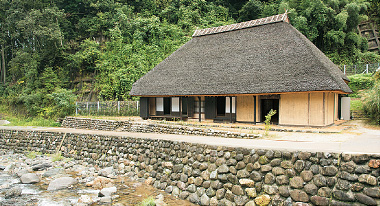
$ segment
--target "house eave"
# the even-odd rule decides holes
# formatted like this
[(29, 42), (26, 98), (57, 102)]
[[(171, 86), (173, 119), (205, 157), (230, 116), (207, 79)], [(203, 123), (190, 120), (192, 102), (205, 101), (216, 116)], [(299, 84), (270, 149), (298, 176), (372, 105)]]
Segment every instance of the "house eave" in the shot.
[(330, 92), (340, 94), (349, 94), (352, 92), (346, 92), (339, 90), (323, 90), (319, 91), (308, 91), (290, 92), (285, 92), (267, 93), (256, 93), (238, 94), (184, 94), (178, 95), (180, 94), (166, 95), (130, 95), (130, 96), (149, 97), (172, 97), (174, 96), (179, 97), (184, 96), (188, 97), (193, 96), (199, 97), (200, 96), (250, 96), (255, 95), (253, 96), (268, 95), (287, 94), (292, 94), (297, 93), (301, 94), (302, 93), (313, 93)]

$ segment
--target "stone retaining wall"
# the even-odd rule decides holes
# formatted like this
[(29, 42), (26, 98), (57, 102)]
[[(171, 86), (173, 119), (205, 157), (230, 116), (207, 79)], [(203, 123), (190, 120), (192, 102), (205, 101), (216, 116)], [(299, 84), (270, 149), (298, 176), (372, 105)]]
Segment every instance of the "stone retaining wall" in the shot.
[(126, 121), (107, 120), (84, 118), (66, 117), (62, 124), (62, 127), (80, 129), (100, 130), (109, 131), (137, 132), (142, 133), (152, 133), (175, 134), (193, 135), (210, 136), (217, 136), (229, 138), (254, 138), (261, 137), (261, 134), (252, 134), (218, 130), (207, 128), (203, 128), (188, 126), (172, 124), (163, 124), (146, 122)]
[(121, 174), (132, 174), (145, 179), (154, 186), (174, 195), (198, 204), (207, 205), (256, 205), (288, 205), (380, 205), (379, 173), (380, 155), (352, 154), (296, 152), (215, 146), (164, 140), (82, 134), (60, 133), (37, 131), (0, 130), (0, 149), (14, 150), (15, 152), (38, 151), (45, 153), (53, 153), (62, 144), (60, 150), (64, 156), (86, 161), (90, 164), (98, 165), (102, 167), (113, 166)]
[[(120, 121), (114, 120), (92, 119), (88, 118), (66, 117), (62, 123), (62, 127), (80, 129), (100, 130), (109, 131), (122, 131), (129, 132), (152, 133), (175, 134), (193, 135), (210, 136), (216, 136), (230, 138), (247, 138), (251, 139), (263, 136), (254, 132), (257, 130), (262, 130), (262, 128), (246, 127), (237, 126), (233, 125), (202, 125), (196, 124), (186, 123), (186, 125), (176, 124), (175, 122), (171, 122), (168, 124), (157, 122), (149, 122), (127, 121), (126, 120)], [(333, 132), (314, 130), (299, 130), (280, 128), (282, 129), (275, 128), (271, 128), (270, 131), (285, 132), (317, 133), (336, 133), (338, 132)], [(244, 129), (252, 131), (252, 133), (247, 133), (235, 132), (223, 130), (217, 130), (218, 127), (234, 129)]]

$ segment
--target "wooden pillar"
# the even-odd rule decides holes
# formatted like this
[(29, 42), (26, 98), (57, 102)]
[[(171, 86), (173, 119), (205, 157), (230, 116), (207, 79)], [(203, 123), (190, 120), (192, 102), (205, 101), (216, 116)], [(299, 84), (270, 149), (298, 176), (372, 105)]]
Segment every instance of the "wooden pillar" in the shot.
[(237, 120), (237, 97), (235, 97), (235, 108), (234, 106), (235, 110), (235, 115), (234, 122), (238, 121)]
[(230, 123), (234, 122), (232, 120), (232, 97), (229, 97), (230, 101)]
[(179, 110), (180, 120), (182, 120), (182, 95), (179, 99)]
[(201, 97), (198, 97), (199, 105), (199, 122), (201, 122)]
[(254, 124), (256, 124), (256, 105), (257, 107), (256, 103), (257, 99), (256, 101), (257, 97), (255, 95), (254, 97)]

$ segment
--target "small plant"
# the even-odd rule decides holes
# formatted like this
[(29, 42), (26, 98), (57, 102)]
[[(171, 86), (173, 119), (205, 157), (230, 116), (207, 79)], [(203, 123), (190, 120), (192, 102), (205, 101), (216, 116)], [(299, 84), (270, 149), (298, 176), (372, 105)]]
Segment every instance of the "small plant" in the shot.
[(31, 151), (27, 153), (26, 156), (26, 157), (31, 159), (35, 159), (37, 155), (42, 155), (42, 153), (40, 152)]
[(149, 197), (143, 200), (138, 206), (154, 206), (156, 205), (155, 200), (152, 196), (150, 197)]
[(276, 114), (276, 110), (271, 109), (267, 115), (265, 117), (265, 122), (264, 120), (265, 126), (265, 131), (264, 135), (267, 136), (268, 134), (269, 129), (270, 131), (271, 125), (270, 123), (272, 116)]
[(61, 152), (57, 152), (57, 153), (51, 155), (52, 160), (53, 162), (62, 160), (63, 159), (65, 158), (61, 155)]

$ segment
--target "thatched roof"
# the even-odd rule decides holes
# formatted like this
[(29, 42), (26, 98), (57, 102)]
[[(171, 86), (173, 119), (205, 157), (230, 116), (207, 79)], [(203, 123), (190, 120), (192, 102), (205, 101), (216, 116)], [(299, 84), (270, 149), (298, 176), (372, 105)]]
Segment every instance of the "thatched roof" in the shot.
[(247, 94), (277, 93), (315, 91), (337, 91), (350, 94), (350, 89), (344, 81), (349, 79), (327, 57), (303, 35), (287, 22), (287, 18), (281, 18), (267, 17), (260, 23), (251, 23), (243, 22), (230, 27), (220, 27), (198, 30), (194, 34), (192, 39), (160, 63), (144, 76), (134, 83), (130, 95), (145, 96), (176, 95), (194, 95)]

